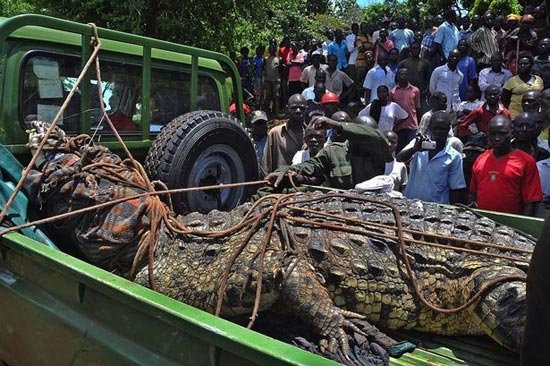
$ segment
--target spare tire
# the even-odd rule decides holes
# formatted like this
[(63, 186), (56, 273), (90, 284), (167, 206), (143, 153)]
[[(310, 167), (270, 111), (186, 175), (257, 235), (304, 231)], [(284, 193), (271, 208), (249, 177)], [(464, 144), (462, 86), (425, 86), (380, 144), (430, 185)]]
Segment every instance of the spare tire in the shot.
[[(151, 146), (145, 160), (145, 169), (151, 179), (163, 181), (169, 188), (195, 187), (252, 181), (258, 179), (259, 171), (255, 150), (250, 137), (237, 120), (223, 112), (202, 110), (189, 113), (177, 117), (164, 127)], [(247, 200), (252, 192), (250, 186), (245, 186), (218, 190), (196, 191), (172, 195), (172, 202), (177, 213), (199, 212), (206, 213), (214, 209), (228, 211)]]

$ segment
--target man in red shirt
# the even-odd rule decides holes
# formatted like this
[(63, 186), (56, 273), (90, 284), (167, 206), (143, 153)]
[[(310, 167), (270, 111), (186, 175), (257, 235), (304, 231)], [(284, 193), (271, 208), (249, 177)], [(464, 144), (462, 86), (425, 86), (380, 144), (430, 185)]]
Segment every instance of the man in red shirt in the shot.
[(514, 149), (511, 144), (512, 137), (510, 119), (500, 115), (490, 120), (488, 127), (488, 139), (493, 148), (481, 154), (474, 163), (470, 185), (470, 190), (473, 194), (478, 208), (488, 210), (533, 216), (536, 211), (537, 203), (542, 200), (542, 192), (540, 179), (535, 161), (532, 156), (518, 149)]
[(499, 86), (493, 84), (486, 88), (484, 93), (486, 101), (484, 104), (476, 108), (467, 115), (459, 124), (459, 136), (463, 141), (472, 135), (481, 132), (487, 135), (487, 128), (490, 120), (497, 115), (501, 115), (507, 118), (510, 118), (510, 112), (500, 101), (500, 90)]
[(399, 151), (408, 144), (411, 140), (415, 138), (418, 127), (418, 114), (421, 106), (420, 101), (421, 93), (418, 88), (409, 82), (409, 70), (406, 68), (402, 68), (398, 70), (396, 75), (397, 83), (395, 87), (391, 89), (390, 96), (390, 100), (396, 103), (404, 110), (408, 113), (408, 118), (395, 125), (393, 130), (397, 133), (399, 141), (397, 151)]

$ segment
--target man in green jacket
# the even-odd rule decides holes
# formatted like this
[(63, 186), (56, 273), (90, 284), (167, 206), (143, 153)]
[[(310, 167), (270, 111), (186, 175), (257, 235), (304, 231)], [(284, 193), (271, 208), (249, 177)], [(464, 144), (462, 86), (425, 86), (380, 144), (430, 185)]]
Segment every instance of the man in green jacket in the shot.
[(279, 186), (288, 172), (291, 176), (294, 182), (299, 184), (322, 185), (340, 189), (350, 189), (359, 183), (384, 173), (385, 163), (393, 160), (388, 143), (381, 131), (370, 126), (361, 123), (362, 121), (356, 119), (350, 123), (338, 122), (326, 117), (318, 117), (314, 122), (315, 128), (332, 129), (338, 135), (347, 140), (343, 142), (335, 142), (324, 147), (317, 155), (302, 163), (279, 169), (267, 176), (266, 181), (275, 188)]

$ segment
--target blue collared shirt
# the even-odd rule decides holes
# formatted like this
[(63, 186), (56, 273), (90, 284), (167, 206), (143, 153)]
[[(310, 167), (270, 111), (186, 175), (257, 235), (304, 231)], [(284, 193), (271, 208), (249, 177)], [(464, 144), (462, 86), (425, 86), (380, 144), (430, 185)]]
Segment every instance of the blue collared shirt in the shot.
[(346, 43), (345, 39), (344, 41), (343, 39), (339, 45), (336, 41), (332, 41), (328, 46), (328, 55), (334, 54), (336, 55), (338, 60), (337, 69), (340, 70), (344, 68), (347, 68), (348, 64), (348, 51)]
[(448, 58), (449, 54), (453, 49), (457, 47), (458, 42), (460, 39), (459, 32), (456, 26), (445, 21), (440, 25), (436, 34), (434, 38), (434, 42), (441, 44), (442, 49), (445, 57)]
[(410, 46), (414, 39), (414, 35), (413, 31), (407, 28), (403, 29), (393, 29), (388, 38), (394, 42), (394, 47), (400, 51), (404, 48)]
[[(415, 198), (420, 200), (445, 204), (449, 204), (449, 194), (450, 190), (462, 189), (466, 187), (465, 179), (463, 173), (462, 155), (452, 147), (448, 138), (445, 148), (437, 153), (430, 161), (429, 156), (429, 151), (420, 151), (415, 153), (411, 159), (409, 180), (404, 193), (407, 198)], [(414, 145), (415, 140), (412, 140), (406, 148)]]

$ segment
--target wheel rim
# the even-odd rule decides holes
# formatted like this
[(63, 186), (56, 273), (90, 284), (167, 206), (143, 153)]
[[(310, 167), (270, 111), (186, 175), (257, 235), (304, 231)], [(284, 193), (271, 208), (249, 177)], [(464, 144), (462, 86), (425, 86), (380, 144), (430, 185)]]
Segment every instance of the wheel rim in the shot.
[[(245, 182), (245, 171), (244, 166), (238, 153), (228, 145), (218, 144), (206, 148), (197, 158), (190, 172), (188, 177), (182, 177), (182, 180), (187, 182), (187, 187), (196, 187), (241, 182)], [(188, 202), (186, 205), (189, 211), (206, 213), (214, 209), (223, 210), (229, 210), (235, 207), (239, 204), (244, 192), (244, 187), (236, 187), (216, 190), (197, 191), (186, 193), (183, 199)]]

